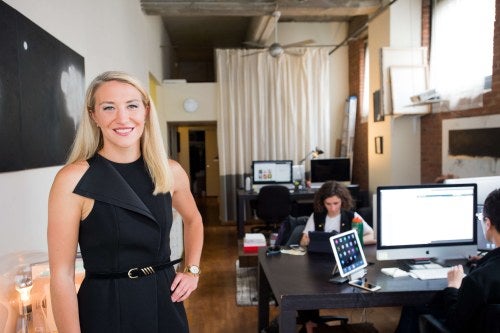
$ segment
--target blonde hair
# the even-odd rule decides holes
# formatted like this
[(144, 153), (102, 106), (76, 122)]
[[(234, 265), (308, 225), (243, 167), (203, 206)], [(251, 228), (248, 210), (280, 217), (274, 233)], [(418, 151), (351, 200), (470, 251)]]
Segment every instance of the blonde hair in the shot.
[(157, 113), (149, 95), (142, 85), (139, 80), (123, 72), (115, 71), (108, 71), (97, 76), (91, 83), (87, 89), (84, 109), (74, 142), (69, 156), (67, 162), (69, 164), (78, 161), (87, 160), (96, 154), (103, 146), (103, 138), (100, 130), (92, 119), (90, 113), (94, 112), (95, 100), (95, 94), (98, 88), (103, 84), (110, 81), (116, 81), (132, 85), (140, 92), (144, 106), (149, 109), (145, 122), (143, 134), (141, 138), (141, 151), (146, 165), (155, 186), (153, 194), (166, 193), (170, 191), (172, 187), (173, 179), (171, 170), (168, 164), (168, 158), (162, 140)]

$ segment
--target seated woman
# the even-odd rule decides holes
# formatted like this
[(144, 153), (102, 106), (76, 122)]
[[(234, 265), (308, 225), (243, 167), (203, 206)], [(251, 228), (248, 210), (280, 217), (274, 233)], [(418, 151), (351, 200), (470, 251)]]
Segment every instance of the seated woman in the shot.
[[(488, 241), (495, 244), (495, 248), (479, 259), (475, 258), (476, 262), (471, 263), (471, 267), (467, 275), (464, 274), (464, 269), (462, 265), (453, 266), (447, 276), (447, 287), (429, 304), (418, 306), (406, 306), (402, 308), (401, 317), (396, 332), (413, 333), (419, 332), (419, 316), (425, 314), (431, 314), (445, 326), (451, 332), (490, 332), (485, 326), (488, 318), (483, 318), (487, 306), (491, 304), (500, 304), (500, 188), (491, 192), (485, 200), (482, 214), (478, 217), (481, 225), (484, 236)], [(495, 328), (498, 328), (498, 319), (494, 316)]]
[[(375, 242), (373, 229), (364, 220), (358, 213), (351, 211), (353, 207), (353, 200), (348, 189), (341, 184), (334, 181), (327, 181), (321, 187), (315, 195), (313, 207), (314, 211), (309, 218), (303, 230), (302, 237), (299, 244), (304, 247), (309, 246), (309, 231), (322, 231), (329, 232), (336, 231), (341, 233), (352, 229), (352, 219), (357, 218), (363, 219), (363, 240), (364, 244), (374, 244)], [(298, 311), (299, 317), (299, 321), (303, 322), (307, 333), (313, 332), (313, 328), (318, 326), (319, 318), (319, 310), (303, 310)]]
[(309, 242), (309, 231), (321, 231), (330, 232), (335, 231), (340, 232), (344, 232), (352, 229), (352, 222), (353, 218), (357, 217), (363, 220), (363, 240), (364, 244), (373, 244), (375, 243), (373, 230), (359, 214), (350, 210), (353, 208), (353, 200), (348, 189), (341, 184), (334, 181), (326, 181), (315, 194), (313, 207), (314, 211), (309, 218), (304, 228), (300, 242), (300, 246), (308, 246)]

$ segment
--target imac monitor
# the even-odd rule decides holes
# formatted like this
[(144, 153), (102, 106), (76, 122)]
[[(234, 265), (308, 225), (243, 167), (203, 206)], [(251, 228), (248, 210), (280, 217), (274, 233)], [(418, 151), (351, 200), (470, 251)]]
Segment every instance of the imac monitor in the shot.
[(434, 257), (439, 261), (454, 258), (464, 258), (477, 252), (477, 234), (475, 218), (476, 208), (476, 184), (458, 184), (454, 185), (440, 184), (432, 184), (428, 185), (390, 186), (377, 187), (377, 260), (391, 260), (404, 259), (418, 261), (422, 259), (428, 260)]
[(483, 177), (459, 178), (444, 179), (444, 184), (468, 184), (473, 183), (477, 184), (477, 204), (484, 204), (484, 202), (489, 193), (496, 189), (500, 187), (500, 176), (487, 176)]
[(330, 237), (330, 242), (340, 276), (343, 277), (349, 277), (353, 275), (364, 275), (364, 270), (368, 265), (361, 245), (358, 236), (357, 231), (353, 229), (343, 233), (340, 233)]
[(262, 160), (260, 161), (252, 161), (253, 184), (284, 184), (293, 182), (292, 171), (292, 160)]
[(333, 180), (341, 182), (350, 182), (350, 158), (333, 158), (331, 159), (311, 159), (311, 182), (315, 183), (328, 181)]

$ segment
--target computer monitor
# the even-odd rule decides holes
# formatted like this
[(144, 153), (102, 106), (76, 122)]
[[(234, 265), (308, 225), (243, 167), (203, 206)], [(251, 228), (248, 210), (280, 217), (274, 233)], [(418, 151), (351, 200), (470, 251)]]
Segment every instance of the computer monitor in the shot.
[(415, 261), (434, 258), (440, 261), (453, 258), (464, 258), (477, 252), (477, 235), (475, 219), (477, 184), (430, 184), (428, 185), (382, 186), (377, 188), (377, 260), (411, 259)]
[(483, 204), (487, 196), (494, 190), (500, 187), (500, 176), (486, 176), (484, 177), (455, 178), (447, 179), (443, 180), (445, 184), (462, 184), (473, 183), (477, 184), (477, 204)]
[(328, 181), (333, 180), (341, 182), (346, 182), (350, 181), (350, 158), (332, 158), (330, 159), (312, 159), (310, 173), (311, 171), (311, 182), (324, 182)]
[(258, 161), (252, 161), (253, 184), (280, 184), (291, 183), (293, 182), (292, 173), (292, 168), (293, 160), (262, 160)]

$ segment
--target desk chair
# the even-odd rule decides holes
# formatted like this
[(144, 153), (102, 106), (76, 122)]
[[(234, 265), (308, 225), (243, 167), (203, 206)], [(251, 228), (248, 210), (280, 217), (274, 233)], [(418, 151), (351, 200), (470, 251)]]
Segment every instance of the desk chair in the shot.
[[(481, 310), (481, 314), (478, 319), (480, 325), (478, 328), (478, 332), (485, 333), (500, 333), (500, 322), (498, 318), (500, 318), (500, 304), (488, 304), (485, 308)], [(449, 333), (450, 331), (445, 325), (434, 316), (429, 314), (419, 316), (419, 328), (421, 333)]]
[(256, 213), (257, 217), (265, 222), (265, 225), (250, 228), (252, 233), (256, 233), (264, 231), (277, 232), (280, 224), (284, 220), (290, 215), (292, 208), (292, 203), (289, 191), (287, 187), (279, 185), (268, 185), (261, 188), (256, 199)]
[(366, 221), (369, 226), (373, 228), (373, 211), (372, 207), (363, 207), (356, 209), (356, 212)]

